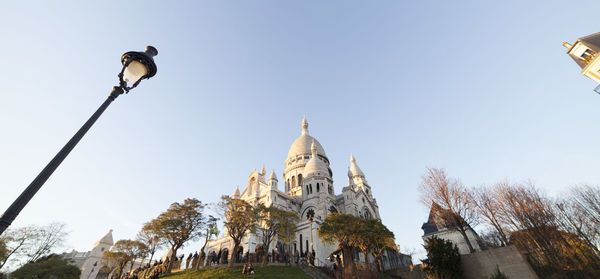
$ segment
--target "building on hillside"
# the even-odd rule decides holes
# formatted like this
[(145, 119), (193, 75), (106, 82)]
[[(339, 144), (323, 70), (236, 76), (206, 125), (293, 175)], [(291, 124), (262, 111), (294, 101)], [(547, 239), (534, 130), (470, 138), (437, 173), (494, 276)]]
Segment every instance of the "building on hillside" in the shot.
[[(74, 265), (75, 265), (81, 269), (80, 279), (88, 279), (92, 278), (96, 279), (105, 278), (109, 278), (110, 273), (105, 273), (106, 270), (110, 270), (105, 267), (105, 263), (102, 262), (102, 258), (105, 251), (109, 251), (114, 244), (112, 233), (112, 229), (96, 242), (94, 244), (92, 250), (85, 252), (79, 252), (73, 249), (71, 252), (60, 254), (63, 258), (72, 260)], [(131, 267), (131, 262), (126, 265), (126, 271), (133, 270), (139, 267), (143, 264), (148, 263), (149, 259), (136, 259)]]
[(101, 267), (102, 266), (101, 261), (104, 251), (107, 251), (114, 245), (112, 233), (112, 228), (108, 233), (95, 243), (93, 248), (89, 251), (85, 252), (80, 252), (73, 250), (68, 253), (63, 253), (61, 256), (64, 258), (69, 259), (73, 261), (75, 265), (81, 269), (81, 279), (96, 278)]
[[(434, 236), (442, 239), (449, 240), (457, 245), (460, 254), (462, 255), (469, 254), (470, 252), (466, 241), (462, 234), (455, 228), (447, 228), (444, 224), (443, 219), (445, 214), (449, 214), (448, 210), (441, 208), (437, 203), (433, 203), (430, 210), (428, 221), (421, 226), (425, 234), (421, 237), (424, 241)], [(466, 232), (468, 238), (475, 252), (483, 251), (480, 238), (474, 230), (469, 226)]]
[[(313, 137), (309, 133), (307, 120), (303, 119), (301, 126), (301, 135), (292, 144), (285, 159), (282, 180), (284, 191), (279, 190), (279, 180), (273, 170), (268, 177), (264, 165), (261, 171), (252, 170), (247, 180), (247, 185), (242, 192), (236, 187), (232, 197), (242, 199), (254, 205), (261, 203), (267, 206), (275, 206), (279, 208), (295, 212), (300, 216), (301, 220), (297, 225), (294, 242), (290, 246), (291, 253), (297, 252), (301, 255), (314, 251), (315, 257), (315, 265), (324, 265), (329, 263), (328, 257), (336, 250), (336, 246), (326, 245), (317, 235), (317, 230), (328, 214), (336, 212), (369, 218), (375, 218), (380, 219), (379, 208), (376, 200), (373, 196), (372, 190), (363, 172), (359, 167), (354, 156), (350, 156), (347, 184), (339, 195), (334, 192), (334, 182), (329, 160), (322, 145)], [(219, 256), (233, 250), (233, 242), (225, 232), (225, 237), (210, 241), (204, 251), (207, 255), (213, 252)], [(261, 243), (260, 236), (255, 233), (249, 233), (242, 242), (242, 251), (238, 254), (238, 258), (247, 252), (254, 253)], [(391, 251), (385, 255), (384, 268), (394, 268), (401, 263), (406, 262), (406, 258), (401, 259), (396, 254), (392, 260)], [(268, 252), (289, 250), (282, 244), (275, 240), (267, 250)], [(309, 216), (314, 216), (312, 224), (309, 220)], [(362, 254), (356, 253), (356, 257), (361, 258)], [(230, 259), (231, 255), (225, 257)]]

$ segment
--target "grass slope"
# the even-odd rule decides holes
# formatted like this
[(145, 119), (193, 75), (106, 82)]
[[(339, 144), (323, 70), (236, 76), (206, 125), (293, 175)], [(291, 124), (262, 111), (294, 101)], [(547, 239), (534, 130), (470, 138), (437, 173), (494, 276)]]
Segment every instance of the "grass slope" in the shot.
[(296, 267), (282, 266), (268, 266), (263, 268), (255, 266), (255, 274), (251, 275), (247, 275), (241, 274), (242, 267), (237, 267), (229, 268), (227, 267), (211, 268), (198, 271), (188, 271), (180, 272), (168, 275), (160, 278), (179, 279), (234, 279), (238, 278), (251, 279), (260, 279), (264, 278), (275, 279), (312, 279), (300, 269)]

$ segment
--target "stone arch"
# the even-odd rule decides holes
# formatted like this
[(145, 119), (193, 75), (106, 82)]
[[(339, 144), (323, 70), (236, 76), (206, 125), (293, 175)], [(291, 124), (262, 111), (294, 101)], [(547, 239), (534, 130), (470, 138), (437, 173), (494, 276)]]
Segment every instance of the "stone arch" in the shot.
[(223, 248), (221, 252), (220, 264), (221, 263), (228, 263), (228, 258), (229, 252), (228, 248)]
[(296, 181), (295, 176), (292, 176), (292, 188), (296, 187)]
[(303, 178), (302, 174), (298, 174), (298, 185), (304, 185), (302, 184), (303, 182)]
[(363, 208), (360, 213), (361, 217), (368, 219), (374, 218), (373, 217), (373, 216), (369, 209), (367, 207), (363, 207)]

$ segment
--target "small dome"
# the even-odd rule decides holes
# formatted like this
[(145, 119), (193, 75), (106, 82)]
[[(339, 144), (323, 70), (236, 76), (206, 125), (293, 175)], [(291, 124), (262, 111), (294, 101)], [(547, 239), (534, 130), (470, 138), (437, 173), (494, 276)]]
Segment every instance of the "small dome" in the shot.
[(317, 150), (317, 154), (326, 157), (325, 151), (319, 142), (311, 136), (309, 135), (308, 130), (308, 123), (304, 117), (302, 124), (302, 135), (295, 140), (291, 146), (288, 153), (288, 159), (293, 158), (299, 155), (311, 154), (311, 145), (313, 141)]
[(321, 173), (324, 175), (329, 176), (329, 170), (326, 164), (320, 159), (316, 156), (317, 154), (316, 141), (312, 141), (314, 142), (311, 145), (311, 152), (312, 156), (306, 164), (304, 168), (304, 177), (308, 177), (315, 174), (316, 173)]

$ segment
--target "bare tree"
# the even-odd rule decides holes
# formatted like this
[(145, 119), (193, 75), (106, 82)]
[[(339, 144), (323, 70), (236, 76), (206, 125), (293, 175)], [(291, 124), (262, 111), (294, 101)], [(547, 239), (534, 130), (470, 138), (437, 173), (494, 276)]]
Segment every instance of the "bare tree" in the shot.
[(503, 185), (500, 191), (501, 207), (499, 213), (500, 217), (511, 232), (510, 237), (511, 243), (515, 245), (520, 249), (527, 252), (531, 255), (530, 259), (540, 266), (564, 269), (568, 266), (580, 267), (580, 263), (571, 259), (565, 251), (572, 251), (573, 248), (571, 244), (574, 239), (571, 235), (559, 230), (557, 219), (554, 209), (553, 201), (550, 199), (530, 182), (513, 186)]
[(496, 230), (497, 234), (487, 234), (491, 237), (492, 243), (496, 243), (496, 241), (499, 241), (500, 246), (506, 246), (508, 243), (508, 239), (506, 234), (502, 226), (502, 224), (498, 214), (500, 206), (499, 201), (495, 196), (495, 191), (489, 187), (483, 186), (472, 190), (473, 196), (473, 200), (472, 200), (475, 205), (476, 211), (485, 221), (487, 223)]
[(581, 222), (583, 222), (581, 230), (588, 236), (590, 244), (591, 244), (600, 250), (600, 187), (596, 186), (583, 185), (572, 188), (569, 198), (572, 202), (571, 205), (578, 214), (586, 220)]
[(33, 226), (14, 229), (10, 229), (1, 236), (0, 237), (0, 242), (2, 242), (5, 250), (3, 254), (0, 258), (0, 270), (10, 261), (8, 260), (15, 257), (27, 253), (31, 246), (31, 242), (30, 240), (34, 238), (37, 232)]
[(67, 235), (66, 228), (66, 224), (62, 223), (51, 223), (45, 226), (37, 228), (36, 238), (31, 239), (32, 243), (32, 248), (28, 254), (28, 262), (35, 262), (40, 258), (44, 256), (49, 255), (52, 249), (62, 245)]
[(452, 179), (448, 177), (444, 169), (428, 168), (422, 178), (422, 182), (420, 186), (421, 196), (421, 202), (426, 206), (430, 208), (435, 204), (439, 205), (444, 212), (438, 212), (440, 220), (446, 228), (454, 228), (463, 236), (471, 254), (475, 251), (466, 232), (478, 223), (478, 216), (473, 203), (472, 193), (457, 179)]
[(0, 270), (10, 261), (16, 263), (34, 262), (40, 258), (49, 255), (53, 249), (60, 245), (64, 240), (67, 234), (65, 231), (66, 225), (58, 223), (52, 223), (45, 226), (38, 226), (34, 225), (18, 228), (13, 230), (9, 230), (0, 237), (0, 242), (3, 250), (0, 254)]

